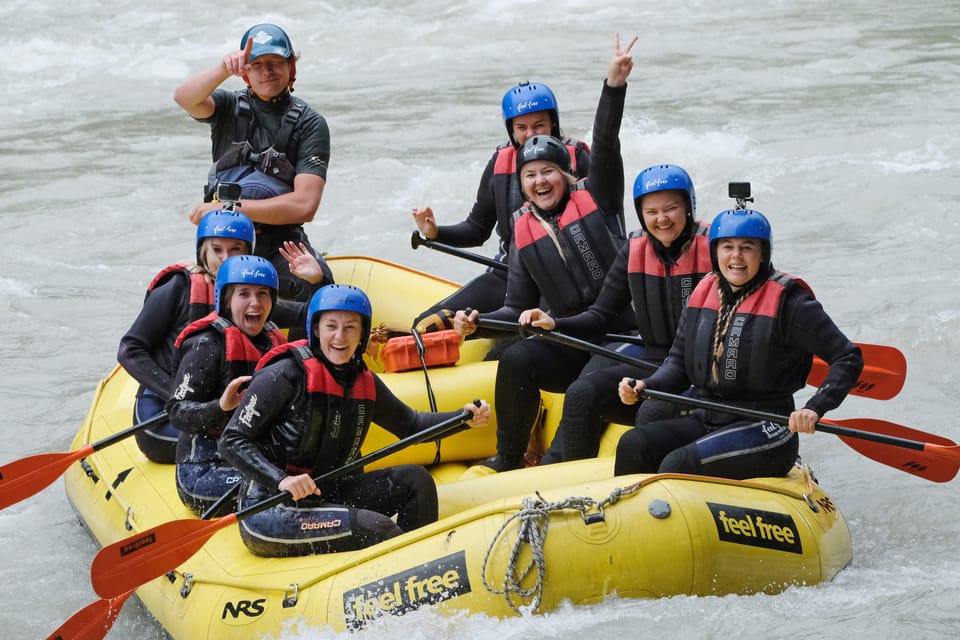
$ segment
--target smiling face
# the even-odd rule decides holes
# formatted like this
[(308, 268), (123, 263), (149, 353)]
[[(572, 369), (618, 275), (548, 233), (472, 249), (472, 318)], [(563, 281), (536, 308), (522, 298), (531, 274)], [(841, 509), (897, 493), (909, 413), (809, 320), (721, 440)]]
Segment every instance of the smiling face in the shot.
[(665, 246), (670, 246), (681, 234), (686, 226), (687, 216), (687, 207), (685, 193), (679, 190), (668, 190), (646, 194), (641, 198), (640, 212), (646, 230), (654, 237)]
[(200, 252), (203, 262), (202, 266), (206, 269), (208, 273), (215, 275), (223, 262), (228, 258), (237, 255), (242, 255), (248, 253), (248, 247), (246, 242), (231, 238), (205, 238), (202, 243)]
[(257, 57), (250, 63), (245, 73), (251, 88), (256, 95), (262, 99), (269, 100), (280, 94), (288, 88), (290, 84), (292, 66), (290, 60), (274, 54), (265, 54)]
[(227, 308), (230, 314), (229, 319), (247, 336), (254, 337), (260, 334), (272, 309), (272, 303), (271, 288), (261, 285), (255, 285), (241, 284), (230, 285), (230, 289), (227, 293)]
[(717, 261), (721, 275), (735, 291), (749, 282), (758, 274), (761, 265), (762, 257), (762, 242), (755, 238), (724, 238), (717, 241), (716, 251)]
[(551, 117), (548, 111), (540, 111), (538, 112), (530, 113), (517, 116), (511, 119), (510, 123), (514, 137), (518, 145), (522, 146), (529, 138), (535, 135), (550, 135), (552, 131), (552, 122)]
[(542, 160), (534, 160), (523, 165), (520, 171), (520, 178), (522, 189), (527, 199), (543, 211), (551, 211), (557, 207), (568, 190), (568, 182), (566, 176), (557, 165), (551, 162)]
[(350, 311), (332, 310), (321, 313), (313, 329), (321, 351), (325, 358), (332, 364), (337, 366), (347, 364), (353, 357), (359, 346), (363, 331), (363, 317), (358, 313)]

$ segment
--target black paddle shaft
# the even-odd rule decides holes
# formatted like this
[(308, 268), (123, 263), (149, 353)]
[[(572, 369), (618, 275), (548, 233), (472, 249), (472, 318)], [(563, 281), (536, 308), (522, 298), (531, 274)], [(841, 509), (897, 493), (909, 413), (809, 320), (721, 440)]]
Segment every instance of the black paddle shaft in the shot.
[(416, 229), (411, 236), (411, 246), (414, 250), (421, 246), (425, 246), (434, 250), (482, 264), (492, 268), (507, 271), (509, 267), (505, 263), (468, 251), (463, 250), (422, 237)]
[[(321, 475), (313, 477), (314, 483), (319, 484), (343, 476), (410, 446), (439, 438), (461, 425), (472, 417), (473, 413), (465, 409), (454, 416), (440, 423), (383, 447), (369, 454)], [(235, 513), (237, 521), (256, 514), (280, 504), (290, 497), (289, 493), (284, 491), (254, 504)], [(480, 407), (480, 401), (475, 399), (474, 404)]]
[[(655, 363), (632, 357), (596, 344), (557, 332), (545, 330), (528, 325), (522, 325), (516, 322), (479, 318), (476, 325), (487, 329), (519, 332), (522, 337), (538, 336), (560, 344), (599, 355), (646, 370), (655, 371), (659, 365)], [(641, 340), (637, 337), (614, 334), (608, 334), (603, 337), (612, 341), (623, 342), (637, 342)]]

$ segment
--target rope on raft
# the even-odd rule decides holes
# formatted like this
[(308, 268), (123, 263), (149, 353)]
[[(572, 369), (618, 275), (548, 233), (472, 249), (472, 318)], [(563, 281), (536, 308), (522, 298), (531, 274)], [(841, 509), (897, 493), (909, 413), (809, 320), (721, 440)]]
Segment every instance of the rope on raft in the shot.
[[(491, 593), (504, 596), (506, 602), (517, 614), (522, 615), (521, 606), (535, 613), (541, 604), (543, 584), (546, 571), (546, 562), (543, 550), (552, 511), (575, 510), (579, 512), (586, 523), (603, 520), (604, 508), (639, 490), (640, 483), (626, 487), (615, 488), (608, 497), (599, 502), (590, 497), (570, 497), (554, 502), (546, 501), (538, 491), (535, 497), (524, 497), (522, 508), (507, 519), (492, 539), (483, 561), (481, 576), (485, 588)], [(494, 547), (514, 520), (518, 520), (517, 537), (511, 549), (501, 589), (491, 586), (487, 578), (488, 566)], [(531, 553), (530, 561), (520, 570), (519, 559), (524, 545), (528, 545)], [(536, 582), (528, 588), (520, 586), (534, 569), (536, 573)]]

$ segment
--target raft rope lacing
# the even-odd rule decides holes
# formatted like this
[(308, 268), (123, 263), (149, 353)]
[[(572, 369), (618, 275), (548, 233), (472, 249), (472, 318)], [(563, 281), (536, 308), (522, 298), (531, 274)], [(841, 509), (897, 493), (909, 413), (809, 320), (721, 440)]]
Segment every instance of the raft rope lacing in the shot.
[[(543, 548), (550, 521), (550, 511), (577, 510), (588, 524), (599, 515), (601, 522), (605, 508), (632, 494), (640, 489), (641, 483), (625, 487), (616, 487), (605, 500), (598, 502), (590, 497), (570, 497), (554, 502), (547, 501), (538, 491), (535, 498), (527, 496), (523, 500), (523, 507), (507, 519), (492, 539), (485, 555), (481, 569), (481, 577), (484, 587), (493, 595), (503, 595), (506, 602), (517, 614), (522, 615), (521, 606), (535, 613), (542, 602), (542, 592), (546, 566)], [(504, 577), (502, 589), (494, 588), (487, 580), (488, 566), (494, 547), (515, 520), (519, 521), (516, 540), (511, 549)], [(530, 546), (531, 559), (521, 571), (518, 565), (521, 552), (525, 544)], [(526, 589), (520, 585), (535, 568), (537, 581)], [(529, 601), (528, 605), (516, 605), (516, 598), (522, 603)]]

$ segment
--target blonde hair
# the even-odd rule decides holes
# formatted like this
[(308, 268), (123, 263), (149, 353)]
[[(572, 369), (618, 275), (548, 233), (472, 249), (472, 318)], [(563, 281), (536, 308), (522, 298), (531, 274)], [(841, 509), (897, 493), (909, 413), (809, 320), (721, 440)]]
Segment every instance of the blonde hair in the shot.
[(207, 260), (206, 255), (210, 250), (213, 238), (207, 237), (202, 240), (198, 249), (197, 254), (200, 262), (189, 267), (190, 273), (203, 273), (207, 282), (213, 282), (216, 278), (216, 274), (209, 269), (206, 264)]
[[(200, 262), (189, 267), (191, 273), (203, 273), (207, 282), (214, 282), (216, 278), (216, 272), (210, 269), (207, 263), (207, 255), (211, 250), (211, 245), (213, 241), (222, 238), (215, 236), (211, 236), (203, 239), (200, 243), (197, 253)], [(247, 241), (237, 238), (225, 238), (229, 240), (235, 240), (243, 243), (245, 256), (252, 253), (252, 247)]]

